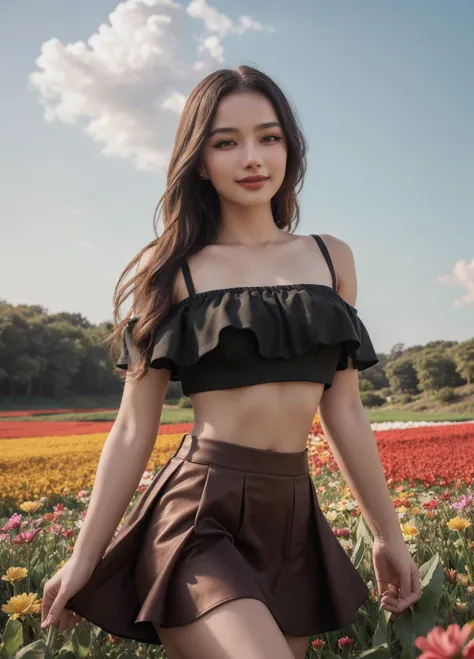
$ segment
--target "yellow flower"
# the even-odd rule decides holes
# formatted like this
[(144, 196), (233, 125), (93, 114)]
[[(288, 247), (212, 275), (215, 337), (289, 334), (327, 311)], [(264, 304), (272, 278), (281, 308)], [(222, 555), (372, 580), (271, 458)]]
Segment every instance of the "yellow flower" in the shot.
[(452, 530), (456, 531), (460, 531), (464, 530), (472, 525), (468, 520), (459, 516), (457, 516), (446, 522), (446, 526)]
[(419, 532), (416, 526), (408, 524), (400, 524), (401, 529), (405, 539), (411, 539), (417, 536)]
[(7, 569), (6, 574), (1, 577), (2, 579), (11, 583), (21, 579), (25, 578), (27, 574), (27, 569), (22, 567), (11, 567)]
[(397, 509), (399, 513), (405, 513), (410, 509), (405, 506), (401, 506)]
[(461, 600), (456, 600), (456, 607), (458, 611), (462, 612), (466, 612), (468, 607), (466, 603), (459, 601)]
[(6, 604), (2, 605), (2, 611), (7, 614), (13, 619), (25, 616), (31, 614), (40, 613), (41, 609), (41, 598), (37, 600), (37, 593), (28, 593), (24, 593), (11, 597)]
[(41, 508), (43, 504), (42, 505), (41, 501), (37, 500), (38, 501), (27, 501), (21, 504), (20, 504), (19, 508), (25, 512), (29, 514), (36, 512), (40, 508)]
[(412, 515), (419, 515), (420, 511), (420, 508), (416, 506), (411, 509)]
[(63, 567), (66, 564), (67, 560), (62, 560), (61, 562), (56, 565), (56, 571)]

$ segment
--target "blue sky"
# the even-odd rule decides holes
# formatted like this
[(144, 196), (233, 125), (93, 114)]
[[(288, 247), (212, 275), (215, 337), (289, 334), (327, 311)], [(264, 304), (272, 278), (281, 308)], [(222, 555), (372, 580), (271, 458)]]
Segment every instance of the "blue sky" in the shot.
[[(163, 165), (172, 145), (183, 101), (200, 78), (217, 68), (248, 64), (261, 68), (281, 85), (299, 115), (309, 146), (307, 177), (300, 196), (301, 220), (297, 234), (330, 233), (348, 242), (354, 251), (359, 285), (357, 307), (378, 352), (388, 352), (395, 343), (420, 344), (439, 339), (462, 341), (474, 335), (474, 88), (472, 84), (474, 5), (470, 0), (328, 1), (295, 0), (291, 3), (209, 0), (164, 4), (100, 0), (72, 3), (56, 0), (3, 0), (0, 6), (0, 70), (3, 89), (0, 120), (3, 127), (0, 152), (1, 188), (0, 297), (13, 304), (41, 304), (50, 312), (80, 312), (94, 323), (112, 319), (112, 291), (124, 266), (153, 236), (153, 212), (166, 183)], [(166, 17), (151, 20), (144, 29), (143, 14)]]

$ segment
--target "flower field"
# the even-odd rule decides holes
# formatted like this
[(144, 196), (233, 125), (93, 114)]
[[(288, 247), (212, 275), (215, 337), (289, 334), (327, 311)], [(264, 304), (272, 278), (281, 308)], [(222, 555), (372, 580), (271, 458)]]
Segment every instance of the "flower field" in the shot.
[[(401, 659), (420, 657), (424, 659), (474, 659), (474, 423), (373, 424), (374, 434), (405, 541), (420, 569), (422, 581), (422, 598), (392, 623), (390, 614), (378, 607), (371, 556), (372, 537), (346, 484), (342, 478), (316, 417), (307, 440), (309, 463), (321, 507), (337, 538), (368, 586), (371, 594), (359, 611), (357, 623), (344, 630), (312, 637), (306, 658), (362, 657)], [(76, 657), (166, 657), (161, 649), (110, 635), (84, 620), (65, 633), (58, 633), (54, 624), (44, 632), (40, 627), (41, 599), (44, 583), (68, 560), (87, 507), (100, 453), (112, 423), (25, 421), (19, 420), (0, 422), (1, 483), (0, 488), (0, 658), (22, 656), (71, 658)], [(161, 426), (149, 463), (124, 519), (155, 474), (175, 450), (184, 433), (191, 431), (192, 423)]]

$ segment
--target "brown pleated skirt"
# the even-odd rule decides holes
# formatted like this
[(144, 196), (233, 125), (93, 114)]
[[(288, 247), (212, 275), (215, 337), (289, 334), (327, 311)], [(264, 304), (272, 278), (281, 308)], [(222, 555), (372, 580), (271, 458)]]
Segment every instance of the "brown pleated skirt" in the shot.
[(187, 625), (220, 603), (239, 598), (256, 598), (266, 604), (283, 633), (295, 636), (308, 636), (344, 628), (355, 621), (357, 611), (369, 595), (368, 589), (334, 534), (320, 508), (308, 468), (308, 451), (290, 453), (258, 449), (185, 434), (177, 450), (142, 494), (84, 587), (66, 603), (66, 608), (76, 612), (106, 631), (118, 636), (152, 644), (162, 644), (152, 621), (164, 627)]

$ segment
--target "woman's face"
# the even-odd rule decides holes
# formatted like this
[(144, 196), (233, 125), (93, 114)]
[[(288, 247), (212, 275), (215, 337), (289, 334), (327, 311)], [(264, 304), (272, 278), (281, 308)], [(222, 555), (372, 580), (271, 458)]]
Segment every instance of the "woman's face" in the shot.
[[(269, 202), (279, 189), (285, 177), (287, 154), (286, 139), (271, 102), (263, 95), (257, 92), (242, 92), (229, 95), (221, 100), (218, 106), (210, 132), (203, 149), (202, 166), (198, 169), (212, 184), (220, 197), (240, 205), (253, 205)], [(250, 189), (241, 185), (237, 180), (253, 175), (260, 175), (269, 177), (260, 188)], [(259, 124), (275, 124), (260, 128)]]

